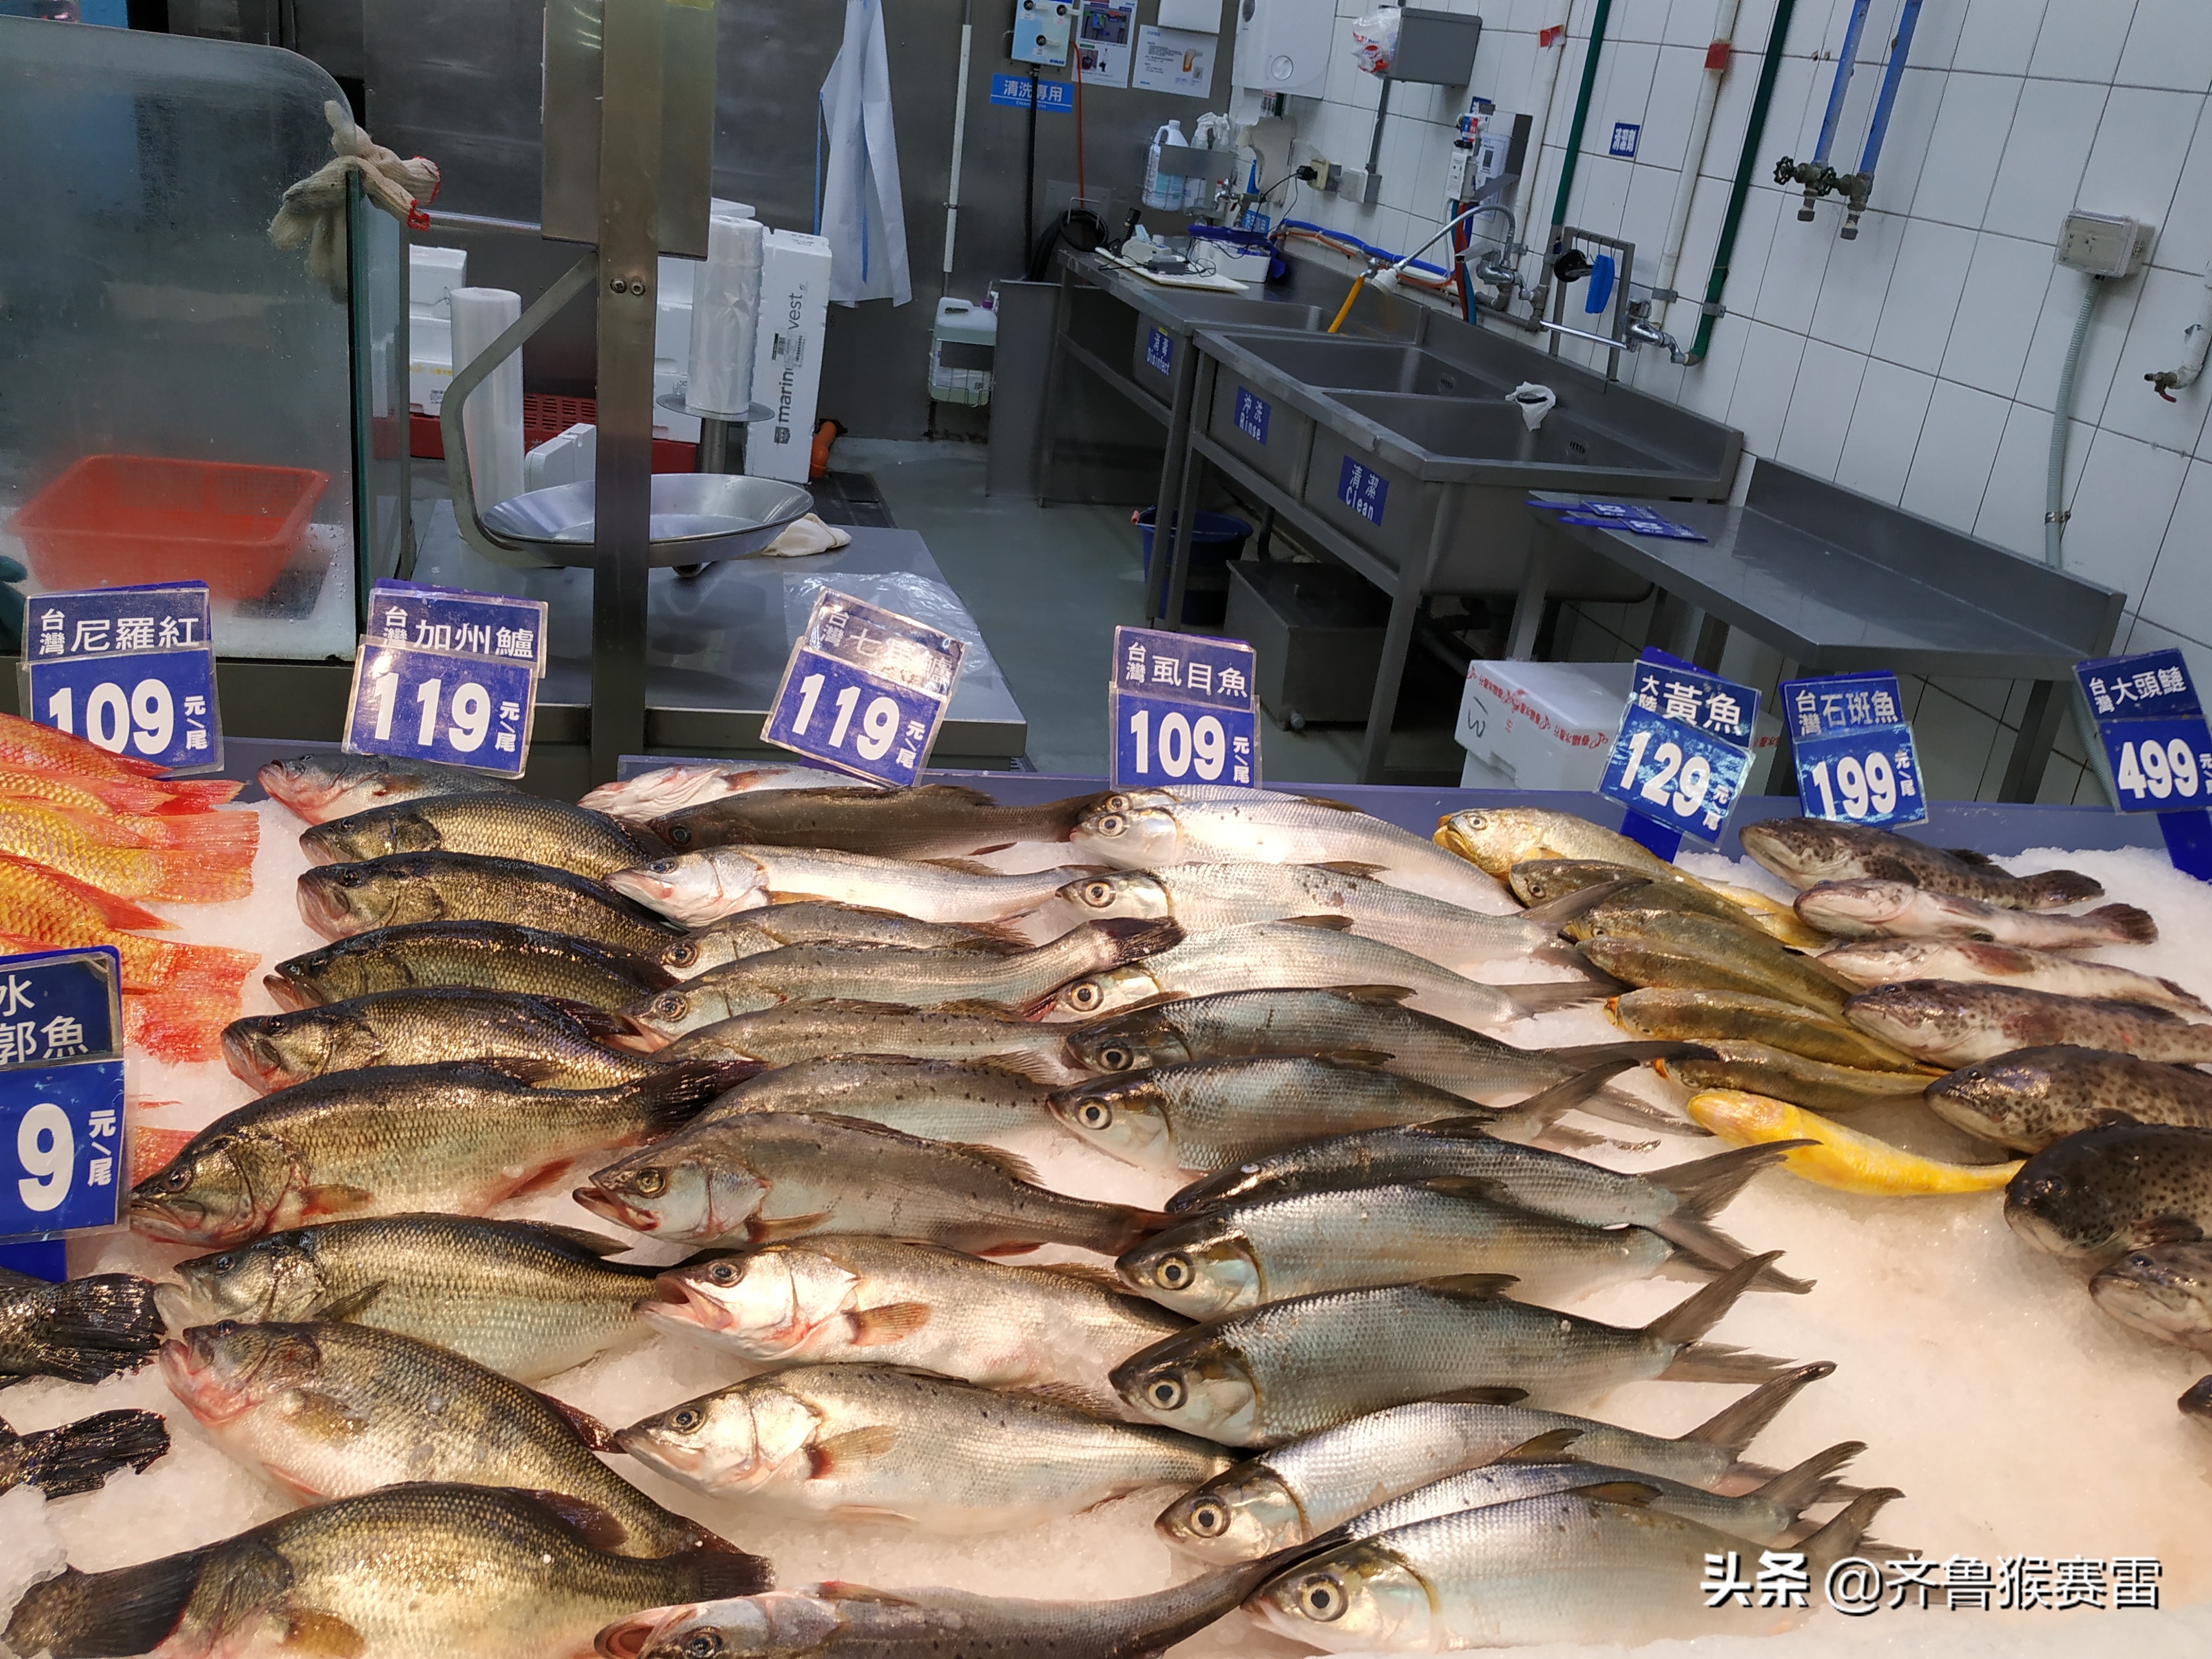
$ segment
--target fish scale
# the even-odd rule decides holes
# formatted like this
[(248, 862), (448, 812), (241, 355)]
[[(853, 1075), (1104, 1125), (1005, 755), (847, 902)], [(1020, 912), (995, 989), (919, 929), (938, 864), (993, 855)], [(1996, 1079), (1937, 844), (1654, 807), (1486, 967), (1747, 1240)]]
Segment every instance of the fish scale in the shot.
[(599, 879), (651, 856), (615, 820), (567, 804), (517, 793), (480, 793), (425, 798), (367, 810), (313, 826), (300, 836), (301, 844), (313, 864), (357, 861), (401, 854), (436, 850), (520, 860)]
[(1851, 996), (1844, 1011), (1852, 1025), (1923, 1060), (1957, 1067), (2022, 1048), (2061, 1044), (2126, 1052), (2148, 1060), (2186, 1063), (2212, 1060), (2212, 1021), (2191, 1022), (2161, 1009), (2075, 997), (2016, 987), (1917, 979), (1886, 985)]
[(2212, 1129), (2212, 1077), (2193, 1068), (2157, 1063), (2127, 1054), (2072, 1045), (2051, 1045), (2021, 1048), (1959, 1068), (1926, 1085), (1925, 1099), (1937, 1115), (1971, 1133), (2027, 1152), (2037, 1152), (2061, 1137), (2100, 1126), (2118, 1114), (2147, 1123), (2171, 1123)]

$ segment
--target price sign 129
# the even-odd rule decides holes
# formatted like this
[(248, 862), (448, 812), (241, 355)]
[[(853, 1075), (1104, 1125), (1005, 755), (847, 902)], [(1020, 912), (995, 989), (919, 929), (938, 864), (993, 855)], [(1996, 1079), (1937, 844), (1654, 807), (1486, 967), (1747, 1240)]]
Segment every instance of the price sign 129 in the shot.
[(1634, 667), (1630, 696), (1599, 791), (1669, 831), (1715, 842), (1742, 790), (1750, 763), (1750, 750), (1759, 704), (1758, 693), (1655, 650), (1648, 650)]

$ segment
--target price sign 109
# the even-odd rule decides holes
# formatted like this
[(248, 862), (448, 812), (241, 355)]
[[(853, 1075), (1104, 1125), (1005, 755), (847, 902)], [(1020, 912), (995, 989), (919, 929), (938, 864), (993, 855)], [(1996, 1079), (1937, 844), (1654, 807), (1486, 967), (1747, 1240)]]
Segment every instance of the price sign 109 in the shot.
[(1229, 759), (1230, 738), (1222, 719), (1214, 714), (1201, 714), (1194, 720), (1178, 708), (1158, 715), (1157, 747), (1153, 741), (1152, 725), (1157, 711), (1141, 705), (1128, 711), (1128, 727), (1134, 747), (1134, 771), (1139, 775), (1157, 774), (1175, 780), (1194, 775), (1200, 781), (1213, 782), (1222, 779)]
[(175, 768), (202, 769), (219, 761), (213, 658), (210, 650), (196, 647), (27, 664), (29, 703), (40, 723), (71, 735), (80, 735), (109, 753), (129, 754)]

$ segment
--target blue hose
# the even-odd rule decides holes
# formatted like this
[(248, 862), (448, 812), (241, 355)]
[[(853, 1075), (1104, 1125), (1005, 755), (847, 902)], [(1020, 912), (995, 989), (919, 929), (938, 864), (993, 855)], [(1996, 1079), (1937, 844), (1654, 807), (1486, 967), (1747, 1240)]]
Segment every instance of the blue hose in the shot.
[(1875, 170), (1913, 38), (1923, 0), (1905, 0), (1858, 169), (1861, 175), (1870, 178)]
[[(1395, 264), (1400, 256), (1372, 246), (1346, 232), (1310, 222), (1283, 220), (1276, 228), (1301, 230), (1347, 245), (1369, 258), (1388, 264)], [(1449, 270), (1416, 259), (1408, 262), (1407, 268), (1448, 279), (1453, 275)]]
[(1871, 0), (1856, 0), (1835, 71), (1814, 160), (1815, 165), (1827, 164)]

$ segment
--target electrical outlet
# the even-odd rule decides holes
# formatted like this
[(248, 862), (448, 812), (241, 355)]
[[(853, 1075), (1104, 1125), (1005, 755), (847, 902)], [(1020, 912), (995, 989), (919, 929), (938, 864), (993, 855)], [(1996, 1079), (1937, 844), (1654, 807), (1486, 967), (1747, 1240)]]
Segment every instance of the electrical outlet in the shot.
[(1342, 168), (1337, 182), (1337, 191), (1340, 195), (1353, 201), (1364, 203), (1369, 174), (1364, 168), (1347, 167)]
[(2098, 276), (2118, 278), (2132, 276), (2148, 255), (2154, 228), (2127, 216), (2090, 212), (2076, 208), (2065, 216), (2055, 252), (2056, 263)]

